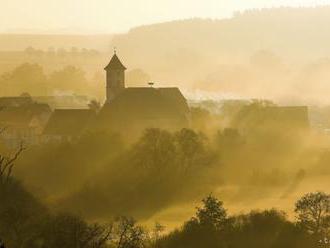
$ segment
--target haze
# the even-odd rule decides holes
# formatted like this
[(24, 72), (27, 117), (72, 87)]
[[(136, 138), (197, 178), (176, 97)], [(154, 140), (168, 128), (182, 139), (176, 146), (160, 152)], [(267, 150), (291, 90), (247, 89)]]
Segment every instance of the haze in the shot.
[(17, 0), (0, 0), (0, 21), (1, 23), (0, 32), (22, 33), (107, 33), (124, 32), (133, 27), (141, 25), (180, 19), (185, 19), (194, 17), (209, 18), (223, 18), (230, 17), (236, 11), (242, 11), (248, 9), (277, 7), (282, 6), (308, 6), (325, 5), (330, 3), (330, 1), (294, 0), (235, 0), (231, 1), (217, 0), (183, 0), (179, 1), (171, 0), (124, 0), (120, 1), (112, 0), (97, 0), (93, 1), (83, 0), (59, 0), (55, 1), (51, 0), (46, 1), (42, 0), (23, 1)]

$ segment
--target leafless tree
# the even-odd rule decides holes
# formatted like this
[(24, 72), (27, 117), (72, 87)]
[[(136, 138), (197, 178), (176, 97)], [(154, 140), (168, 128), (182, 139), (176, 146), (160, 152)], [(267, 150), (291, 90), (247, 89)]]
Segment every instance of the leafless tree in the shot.
[(89, 225), (83, 238), (81, 247), (100, 248), (104, 247), (108, 241), (110, 241), (113, 237), (113, 225), (111, 224), (107, 225), (91, 224), (93, 225)]
[(7, 156), (5, 155), (1, 155), (0, 153), (0, 184), (7, 184), (12, 174), (13, 168), (15, 164), (15, 162), (24, 150), (26, 149), (22, 141), (19, 146), (12, 155)]
[[(21, 154), (25, 149), (23, 142), (21, 142), (19, 146), (14, 152), (14, 153), (10, 155), (6, 155), (0, 154), (0, 185), (3, 184), (8, 183), (9, 180), (12, 174), (13, 169), (15, 162)], [(4, 126), (6, 127), (0, 127), (0, 135), (4, 135), (3, 134), (7, 129), (8, 127)], [(0, 107), (0, 111), (2, 111), (4, 108), (5, 107)]]
[(145, 246), (145, 242), (147, 238), (147, 235), (145, 231), (142, 227), (137, 225), (135, 220), (133, 218), (125, 217), (118, 217), (116, 223), (115, 231), (116, 237), (114, 238), (115, 246), (115, 247), (120, 248), (140, 248)]

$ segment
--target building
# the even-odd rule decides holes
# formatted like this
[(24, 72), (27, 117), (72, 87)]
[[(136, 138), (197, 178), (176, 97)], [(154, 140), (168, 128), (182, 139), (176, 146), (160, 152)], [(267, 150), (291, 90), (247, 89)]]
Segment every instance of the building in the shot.
[(14, 97), (10, 98), (6, 97), (7, 98), (0, 98), (0, 104), (1, 108), (0, 115), (0, 127), (5, 129), (1, 136), (1, 140), (9, 147), (13, 148), (17, 146), (22, 142), (27, 145), (31, 145), (40, 144), (42, 141), (42, 136), (43, 130), (51, 114), (51, 108), (46, 104), (42, 104), (34, 102), (30, 99), (23, 97)]
[(266, 122), (270, 124), (276, 125), (281, 128), (285, 128), (304, 129), (309, 128), (309, 121), (308, 106), (270, 106), (259, 110), (259, 114), (263, 122)]
[(51, 116), (43, 132), (44, 138), (44, 142), (57, 141), (57, 142), (68, 141), (73, 141), (78, 138), (86, 131), (90, 128), (92, 123), (95, 119), (95, 112), (91, 110), (87, 109), (56, 109)]
[(97, 121), (100, 127), (106, 127), (118, 131), (122, 130), (129, 131), (127, 130), (137, 131), (151, 127), (165, 128), (169, 129), (186, 127), (189, 126), (189, 117), (190, 111), (186, 100), (179, 89), (177, 87), (165, 88), (143, 87), (125, 87), (125, 72), (126, 68), (115, 53), (109, 64), (105, 67), (106, 75), (106, 101), (99, 114)]
[(128, 88), (125, 85), (125, 72), (126, 68), (115, 53), (106, 68), (105, 66), (106, 76), (106, 101), (98, 113), (88, 109), (55, 109), (46, 126), (43, 133), (46, 141), (61, 141), (65, 140), (70, 141), (74, 140), (89, 130), (105, 130), (115, 132), (122, 132), (140, 135), (140, 131), (153, 127), (169, 129), (187, 127), (189, 124), (189, 115), (190, 111), (186, 100), (178, 88), (156, 88), (150, 87)]
[(308, 106), (263, 106), (252, 104), (241, 108), (235, 115), (231, 124), (231, 126), (239, 129), (243, 132), (248, 133), (257, 131), (258, 132), (270, 133), (275, 132), (285, 132), (289, 134), (295, 132), (306, 131), (310, 127), (309, 123)]

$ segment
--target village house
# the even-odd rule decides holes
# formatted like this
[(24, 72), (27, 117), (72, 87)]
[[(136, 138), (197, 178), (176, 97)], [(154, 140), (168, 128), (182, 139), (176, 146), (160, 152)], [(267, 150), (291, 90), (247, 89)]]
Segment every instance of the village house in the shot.
[(87, 109), (56, 109), (53, 113), (48, 122), (45, 128), (43, 133), (44, 137), (44, 142), (61, 142), (66, 141), (71, 142), (82, 135), (87, 129), (91, 127), (91, 123), (95, 120), (95, 112), (91, 110)]
[(49, 105), (35, 102), (29, 97), (4, 97), (0, 99), (0, 127), (4, 130), (1, 136), (1, 141), (7, 146), (12, 148), (16, 147), (21, 143), (28, 145), (33, 145), (41, 143), (43, 138), (42, 136), (44, 128), (51, 114), (51, 110)]

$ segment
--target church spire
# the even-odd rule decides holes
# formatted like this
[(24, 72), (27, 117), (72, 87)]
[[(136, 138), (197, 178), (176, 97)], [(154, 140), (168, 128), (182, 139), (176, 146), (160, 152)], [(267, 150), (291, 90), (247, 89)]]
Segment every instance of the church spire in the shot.
[(114, 54), (110, 61), (108, 65), (104, 68), (106, 72), (106, 96), (107, 102), (109, 102), (115, 98), (121, 91), (125, 89), (125, 72), (126, 68), (119, 59), (116, 53), (116, 49), (114, 49)]
[(127, 69), (122, 63), (118, 57), (117, 54), (116, 48), (114, 48), (114, 54), (109, 63), (104, 69), (107, 70), (112, 70), (110, 69), (119, 70), (125, 70)]

